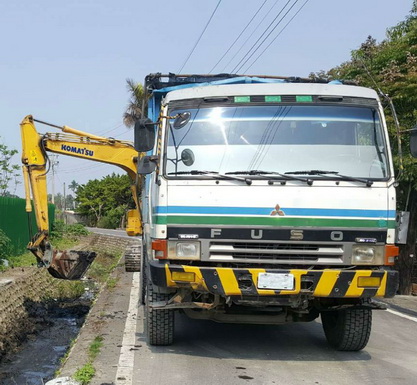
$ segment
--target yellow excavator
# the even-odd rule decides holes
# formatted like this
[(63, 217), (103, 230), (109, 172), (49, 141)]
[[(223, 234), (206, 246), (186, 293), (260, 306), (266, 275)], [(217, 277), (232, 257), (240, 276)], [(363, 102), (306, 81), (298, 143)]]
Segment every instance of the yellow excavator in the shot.
[[(62, 251), (54, 250), (49, 240), (49, 231), (46, 176), (51, 164), (48, 156), (48, 152), (66, 155), (115, 165), (123, 169), (129, 175), (131, 182), (131, 188), (136, 208), (127, 212), (128, 222), (127, 231), (128, 235), (134, 236), (142, 234), (140, 211), (140, 203), (138, 199), (138, 187), (141, 183), (140, 178), (137, 174), (137, 163), (142, 154), (137, 152), (131, 142), (98, 136), (66, 126), (59, 126), (35, 119), (30, 115), (25, 117), (21, 123), (22, 150), (22, 157), (26, 204), (26, 210), (29, 216), (32, 209), (31, 199), (33, 203), (38, 231), (32, 238), (28, 245), (28, 249), (35, 255), (39, 266), (45, 266), (51, 275), (61, 279), (76, 280), (81, 278), (95, 258), (95, 253), (86, 251)], [(58, 129), (63, 132), (39, 134), (36, 129), (35, 122), (47, 125)], [(132, 254), (133, 260), (126, 260), (126, 270), (138, 270), (139, 262), (134, 260), (136, 254)]]

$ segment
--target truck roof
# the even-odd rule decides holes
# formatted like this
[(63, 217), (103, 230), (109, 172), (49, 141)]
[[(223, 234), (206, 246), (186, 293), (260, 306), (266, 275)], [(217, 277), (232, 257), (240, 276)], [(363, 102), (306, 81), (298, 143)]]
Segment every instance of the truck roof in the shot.
[(261, 95), (315, 95), (338, 96), (345, 96), (365, 98), (378, 99), (378, 96), (375, 90), (363, 87), (329, 83), (325, 84), (309, 83), (289, 83), (281, 80), (281, 82), (255, 83), (245, 84), (247, 83), (233, 84), (219, 84), (213, 85), (209, 84), (200, 85), (196, 84), (184, 86), (170, 87), (173, 90), (163, 89), (157, 91), (166, 93), (165, 102), (188, 99), (223, 96), (238, 96)]

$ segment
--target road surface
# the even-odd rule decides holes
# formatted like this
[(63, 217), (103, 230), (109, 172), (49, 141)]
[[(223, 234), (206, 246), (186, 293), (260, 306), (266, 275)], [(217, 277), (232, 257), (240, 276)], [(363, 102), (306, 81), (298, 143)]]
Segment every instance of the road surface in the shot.
[[(319, 321), (278, 326), (236, 325), (192, 320), (181, 314), (176, 315), (176, 344), (166, 347), (151, 347), (146, 344), (143, 329), (143, 306), (137, 306), (139, 281), (138, 273), (124, 273), (119, 266), (117, 286), (108, 293), (103, 301), (99, 299), (88, 324), (83, 328), (79, 341), (86, 348), (88, 339), (92, 339), (98, 334), (104, 336), (104, 345), (94, 364), (98, 372), (91, 385), (131, 385), (135, 384), (170, 385), (220, 385), (246, 385), (284, 384), (289, 385), (310, 384), (315, 385), (390, 384), (415, 385), (417, 381), (417, 318), (409, 314), (404, 316), (384, 311), (375, 311), (373, 329), (368, 346), (361, 352), (338, 352), (331, 349), (327, 344)], [(85, 362), (75, 346), (62, 375), (68, 375)], [(76, 362), (77, 356), (82, 362)]]
[(92, 227), (86, 227), (88, 231), (93, 232), (99, 234), (114, 236), (125, 238), (129, 238), (132, 239), (132, 237), (127, 235), (125, 230), (120, 230), (108, 229)]

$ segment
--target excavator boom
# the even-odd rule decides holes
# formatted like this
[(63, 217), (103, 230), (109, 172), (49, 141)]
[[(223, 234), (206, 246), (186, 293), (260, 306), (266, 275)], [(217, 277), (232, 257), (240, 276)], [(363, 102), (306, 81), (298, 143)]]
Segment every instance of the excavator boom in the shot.
[[(38, 231), (28, 244), (28, 248), (35, 256), (40, 266), (46, 266), (50, 274), (56, 278), (74, 280), (81, 278), (93, 261), (96, 256), (94, 252), (72, 250), (68, 251), (54, 250), (49, 239), (49, 231), (46, 176), (49, 170), (49, 161), (47, 151), (115, 165), (120, 167), (127, 172), (131, 180), (131, 188), (136, 207), (133, 211), (136, 220), (134, 228), (129, 228), (129, 235), (139, 235), (142, 230), (141, 226), (140, 209), (137, 191), (138, 180), (136, 170), (136, 164), (139, 155), (130, 142), (116, 140), (112, 138), (106, 138), (84, 132), (65, 126), (60, 127), (36, 120), (30, 115), (24, 118), (21, 124), (22, 150), (22, 158), (26, 203), (26, 210), (29, 214), (32, 210), (31, 198), (33, 199), (33, 203)], [(35, 125), (35, 121), (61, 129), (65, 133), (47, 133), (42, 135), (37, 132)]]

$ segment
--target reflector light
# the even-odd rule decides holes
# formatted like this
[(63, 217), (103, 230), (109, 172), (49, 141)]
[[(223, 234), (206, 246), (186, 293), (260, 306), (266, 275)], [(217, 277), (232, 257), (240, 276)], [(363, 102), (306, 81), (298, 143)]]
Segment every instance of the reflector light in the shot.
[(381, 278), (379, 277), (358, 277), (358, 279), (357, 283), (358, 287), (379, 287), (381, 283)]
[(395, 256), (396, 258), (399, 254), (399, 249), (397, 246), (393, 245), (386, 245), (385, 248), (385, 265), (394, 265), (395, 263)]
[(152, 241), (152, 248), (155, 252), (155, 258), (158, 259), (166, 259), (167, 257), (167, 241), (165, 240), (156, 240)]
[(195, 273), (193, 272), (172, 272), (172, 273), (171, 277), (173, 281), (194, 282), (195, 280)]

